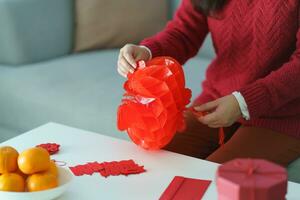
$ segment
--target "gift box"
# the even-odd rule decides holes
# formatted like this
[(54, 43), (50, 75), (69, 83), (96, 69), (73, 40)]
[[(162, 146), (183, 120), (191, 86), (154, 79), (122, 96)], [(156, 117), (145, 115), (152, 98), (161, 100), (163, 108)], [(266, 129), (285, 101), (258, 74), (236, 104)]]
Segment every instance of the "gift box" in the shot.
[(236, 159), (225, 163), (218, 168), (217, 173), (216, 181), (219, 200), (284, 200), (287, 192), (287, 174), (286, 169), (278, 165), (268, 161), (260, 159)]
[(185, 80), (182, 67), (175, 59), (168, 57), (157, 57), (147, 62), (141, 61), (138, 62), (137, 70), (132, 74), (128, 74), (128, 79), (124, 84), (125, 93), (122, 100), (121, 104), (118, 109), (117, 123), (118, 129), (122, 131), (126, 130), (132, 141), (138, 145), (146, 149), (160, 149), (170, 142), (176, 132), (181, 131), (185, 129), (185, 122), (183, 116), (183, 112), (186, 108), (186, 105), (189, 104), (191, 96), (191, 90), (185, 88)]

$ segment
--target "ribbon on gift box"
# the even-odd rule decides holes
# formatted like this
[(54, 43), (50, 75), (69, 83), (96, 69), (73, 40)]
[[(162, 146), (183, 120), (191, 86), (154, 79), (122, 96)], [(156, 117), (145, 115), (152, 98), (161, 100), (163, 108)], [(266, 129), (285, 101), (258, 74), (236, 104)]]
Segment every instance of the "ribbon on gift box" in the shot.
[[(230, 162), (234, 162), (232, 166), (235, 168), (231, 169), (219, 168), (218, 173), (223, 172), (240, 173), (245, 175), (244, 177), (245, 181), (246, 179), (251, 180), (250, 182), (250, 186), (251, 186), (249, 191), (251, 200), (255, 200), (257, 195), (256, 194), (255, 185), (256, 187), (256, 179), (255, 179), (257, 175), (263, 176), (267, 176), (268, 178), (272, 178), (276, 179), (284, 177), (288, 176), (287, 175), (285, 170), (278, 170), (278, 169), (274, 171), (261, 171), (262, 169), (260, 165), (259, 166), (259, 162), (263, 162), (264, 160), (258, 159), (243, 159), (242, 163), (241, 160), (237, 159)], [(243, 163), (248, 163), (244, 166)], [(268, 161), (264, 161), (266, 162), (268, 162)]]

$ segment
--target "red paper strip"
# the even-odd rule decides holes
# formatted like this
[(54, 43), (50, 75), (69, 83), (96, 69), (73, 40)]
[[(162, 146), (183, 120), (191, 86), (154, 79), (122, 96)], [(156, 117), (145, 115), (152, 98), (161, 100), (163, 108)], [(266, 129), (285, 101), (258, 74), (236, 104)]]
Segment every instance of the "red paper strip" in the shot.
[(82, 176), (84, 173), (80, 165), (79, 165), (75, 167), (69, 167), (72, 172), (75, 176)]
[(187, 110), (191, 111), (194, 116), (198, 118), (203, 117), (209, 113), (207, 112), (201, 112), (194, 109), (196, 108), (192, 107), (189, 107)]
[(40, 144), (35, 147), (40, 147), (45, 149), (50, 153), (48, 154), (52, 155), (58, 152), (60, 147), (60, 145), (55, 143), (47, 143), (43, 144)]
[(100, 173), (101, 176), (106, 177), (111, 176), (109, 175), (116, 176), (123, 174), (121, 175), (137, 174), (145, 172), (144, 166), (140, 166), (137, 164), (132, 160), (122, 160), (122, 161), (102, 162), (103, 163), (94, 162), (90, 162), (83, 165), (78, 165), (73, 167), (69, 167), (72, 172), (75, 176), (90, 175), (94, 173)]
[(184, 199), (185, 200), (189, 200), (202, 199), (202, 198), (205, 193), (211, 182), (210, 180), (204, 180), (188, 178), (177, 176), (174, 177), (174, 178), (167, 188), (161, 196), (159, 200), (180, 200)]

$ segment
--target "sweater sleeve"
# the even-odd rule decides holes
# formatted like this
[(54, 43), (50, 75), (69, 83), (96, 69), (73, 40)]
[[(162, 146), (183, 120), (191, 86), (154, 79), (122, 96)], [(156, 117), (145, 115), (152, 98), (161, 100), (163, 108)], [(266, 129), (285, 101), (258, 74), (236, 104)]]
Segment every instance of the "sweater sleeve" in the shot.
[(173, 57), (177, 60), (182, 64), (183, 64), (190, 58), (196, 55), (206, 36), (208, 31), (207, 19), (205, 15), (195, 9), (192, 4), (190, 0), (183, 0), (173, 19), (167, 25), (164, 30), (153, 36), (142, 41), (141, 44), (149, 48), (151, 51), (153, 57), (160, 56), (169, 56)]
[(241, 89), (240, 92), (245, 99), (251, 118), (257, 118), (262, 116), (271, 111), (275, 110), (292, 101), (300, 97), (300, 33), (300, 28), (297, 34), (297, 40), (296, 49), (291, 56), (288, 62), (284, 64), (278, 69), (272, 72), (267, 76)]

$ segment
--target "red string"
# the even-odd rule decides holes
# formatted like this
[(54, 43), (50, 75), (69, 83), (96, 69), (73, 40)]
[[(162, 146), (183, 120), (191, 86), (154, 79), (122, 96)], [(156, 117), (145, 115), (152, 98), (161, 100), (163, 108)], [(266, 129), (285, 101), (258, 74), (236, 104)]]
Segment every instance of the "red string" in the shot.
[(224, 145), (225, 135), (224, 130), (221, 126), (221, 128), (219, 128), (219, 145), (223, 146)]
[[(223, 146), (225, 141), (225, 133), (223, 128), (221, 128), (223, 127), (219, 128), (219, 145)], [(205, 116), (205, 115), (209, 113), (207, 112), (200, 112), (195, 110), (194, 107), (189, 107), (187, 110), (191, 111), (197, 118)]]
[(54, 161), (57, 165), (62, 167), (67, 165), (67, 163), (63, 161), (59, 161), (52, 159), (52, 161)]

